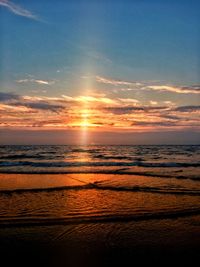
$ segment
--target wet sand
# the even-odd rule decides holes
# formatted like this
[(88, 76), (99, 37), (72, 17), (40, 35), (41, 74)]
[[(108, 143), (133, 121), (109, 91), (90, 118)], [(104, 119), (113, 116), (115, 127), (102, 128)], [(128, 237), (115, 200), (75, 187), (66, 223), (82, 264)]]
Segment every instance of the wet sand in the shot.
[(6, 260), (6, 266), (13, 266), (13, 264), (20, 266), (68, 266), (72, 267), (81, 266), (146, 266), (152, 264), (155, 266), (167, 266), (176, 264), (178, 266), (194, 266), (199, 259), (200, 251), (200, 215), (176, 219), (152, 220), (136, 222), (135, 221), (123, 223), (96, 223), (69, 225), (64, 225), (25, 227), (2, 227), (0, 230), (0, 248), (2, 259)]
[(18, 174), (0, 174), (0, 181), (0, 248), (2, 266), (43, 266), (62, 267), (67, 266), (71, 267), (110, 266), (175, 266), (195, 266), (200, 257), (200, 228), (199, 187), (196, 181), (191, 180), (167, 179), (142, 176), (93, 174), (48, 175)]

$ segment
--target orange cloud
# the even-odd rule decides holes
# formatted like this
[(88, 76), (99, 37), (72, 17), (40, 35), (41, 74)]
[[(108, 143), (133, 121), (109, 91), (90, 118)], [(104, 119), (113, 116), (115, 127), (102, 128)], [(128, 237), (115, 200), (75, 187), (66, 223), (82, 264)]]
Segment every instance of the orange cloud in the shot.
[(130, 98), (111, 98), (103, 95), (99, 97), (85, 95), (77, 96), (68, 96), (64, 95), (60, 97), (26, 96), (22, 96), (10, 93), (0, 93), (0, 128), (10, 127), (14, 128), (19, 127), (51, 129), (81, 129), (85, 128), (98, 131), (100, 130), (125, 131), (143, 131), (152, 130), (156, 131), (162, 129), (171, 130), (175, 129), (192, 128), (200, 129), (200, 110), (199, 106), (182, 106), (178, 107), (170, 104), (163, 106), (159, 106), (157, 102), (154, 102), (149, 105), (142, 105), (139, 100)]

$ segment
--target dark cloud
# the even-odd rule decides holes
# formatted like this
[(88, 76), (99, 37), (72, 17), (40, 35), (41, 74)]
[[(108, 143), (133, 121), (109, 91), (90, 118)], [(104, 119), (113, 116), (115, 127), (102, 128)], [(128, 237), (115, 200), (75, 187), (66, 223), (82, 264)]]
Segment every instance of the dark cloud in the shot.
[(194, 90), (198, 92), (199, 90), (200, 92), (200, 85), (193, 85), (191, 86), (182, 86), (181, 88), (184, 90)]
[(123, 107), (108, 107), (103, 109), (114, 114), (119, 115), (132, 113), (134, 111), (144, 111), (144, 108), (142, 107), (127, 107), (121, 106)]
[(147, 122), (149, 121), (136, 121), (132, 123), (131, 126), (137, 126), (135, 125), (140, 126), (169, 126), (167, 127), (171, 126), (175, 126), (176, 125), (175, 122), (164, 121), (160, 122), (162, 121)]
[[(31, 100), (24, 98), (24, 97), (14, 93), (8, 93), (0, 92), (0, 102), (4, 102), (10, 105), (15, 106), (22, 106), (31, 108), (37, 110), (49, 110), (55, 112), (57, 112), (65, 108), (64, 105), (51, 103), (45, 100)], [(56, 101), (59, 102), (61, 101)]]
[(176, 121), (180, 119), (180, 117), (173, 115), (163, 114), (165, 115), (161, 114), (159, 117), (167, 119)]
[(44, 101), (32, 102), (24, 101), (20, 101), (22, 102), (17, 102), (13, 104), (16, 106), (21, 106), (28, 107), (34, 109), (45, 110), (49, 110), (55, 112), (57, 112), (65, 108), (61, 105), (52, 104)]
[(32, 124), (32, 127), (42, 127), (48, 124), (56, 124), (63, 123), (63, 121), (58, 119), (59, 120), (43, 120), (35, 122)]
[(156, 107), (140, 106), (122, 106), (120, 107), (107, 107), (103, 109), (116, 115), (129, 114), (135, 111), (136, 112), (141, 112), (139, 111), (148, 112), (153, 112), (159, 110), (163, 110), (167, 108), (163, 106), (164, 107)]
[(192, 106), (182, 106), (175, 108), (175, 111), (183, 112), (187, 112), (200, 111), (200, 106), (194, 106), (190, 105)]
[(156, 110), (154, 111), (159, 110), (164, 110), (169, 108), (165, 106), (158, 106), (154, 107), (150, 106), (151, 107), (145, 107), (144, 109), (148, 111), (153, 111)]
[(6, 102), (20, 99), (20, 96), (16, 94), (12, 93), (8, 93), (0, 92), (0, 102)]

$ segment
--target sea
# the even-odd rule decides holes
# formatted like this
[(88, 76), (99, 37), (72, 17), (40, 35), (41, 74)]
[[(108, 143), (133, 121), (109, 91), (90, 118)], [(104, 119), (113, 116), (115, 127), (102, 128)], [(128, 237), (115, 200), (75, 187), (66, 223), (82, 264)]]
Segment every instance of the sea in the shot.
[(144, 146), (140, 145), (132, 146), (98, 145), (78, 146), (58, 145), (14, 146), (6, 145), (0, 147), (0, 226), (25, 226), (91, 223), (138, 221), (155, 219), (160, 220), (167, 218), (175, 219), (179, 217), (191, 216), (200, 214), (200, 146), (196, 145), (170, 146)]

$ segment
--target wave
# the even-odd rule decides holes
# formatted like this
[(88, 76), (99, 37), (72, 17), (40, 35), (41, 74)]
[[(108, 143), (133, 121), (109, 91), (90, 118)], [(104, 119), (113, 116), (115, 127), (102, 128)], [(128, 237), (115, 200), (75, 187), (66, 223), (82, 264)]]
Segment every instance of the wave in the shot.
[[(56, 155), (54, 151), (54, 153), (48, 151), (48, 152), (44, 154), (42, 152), (39, 156), (38, 154), (32, 155), (27, 154), (13, 155), (4, 155), (0, 156), (0, 160), (13, 160), (34, 159), (39, 160), (37, 159), (49, 160), (49, 159), (53, 160), (65, 158), (66, 156), (65, 154), (61, 155)], [(133, 160), (133, 157), (127, 156), (121, 156), (115, 155), (111, 156), (100, 154), (94, 154), (97, 152), (93, 152), (92, 158), (96, 159), (115, 160), (129, 160), (129, 161)], [(136, 160), (140, 161), (144, 160), (141, 158), (136, 158)], [(85, 150), (84, 152), (86, 152)]]
[[(36, 160), (40, 159), (45, 160), (49, 159), (54, 160), (59, 159), (64, 157), (56, 155), (41, 155), (35, 154), (37, 155), (31, 155), (24, 154), (20, 155), (14, 155), (0, 156), (0, 160), (12, 160), (29, 159), (36, 159)], [(14, 160), (13, 163), (15, 163)], [(23, 161), (20, 162), (23, 163)], [(49, 152), (47, 153), (49, 154)]]
[(107, 159), (110, 160), (129, 160), (129, 161), (133, 159), (129, 156), (121, 156), (115, 155), (111, 156), (99, 154), (95, 155), (93, 155), (93, 158)]
[(13, 166), (13, 167), (18, 166), (22, 166), (41, 167), (46, 167), (44, 168), (51, 167), (88, 167), (95, 166), (93, 167), (106, 166), (134, 166), (133, 163), (123, 162), (62, 162), (64, 161), (58, 162), (38, 162), (20, 161), (14, 161), (16, 162), (8, 161), (4, 161), (0, 162), (0, 167)]
[(200, 196), (200, 190), (194, 190), (182, 189), (164, 188), (158, 187), (138, 186), (119, 186), (105, 185), (101, 185), (100, 182), (93, 182), (95, 183), (90, 183), (82, 185), (68, 186), (47, 187), (45, 188), (29, 188), (9, 189), (4, 189), (0, 190), (0, 194), (5, 194), (9, 195), (15, 193), (24, 193), (29, 192), (33, 193), (42, 192), (48, 192), (70, 190), (84, 190), (89, 189), (102, 190), (111, 191), (132, 192), (139, 192), (152, 193), (165, 194), (186, 195)]
[(40, 162), (22, 161), (1, 161), (0, 163), (0, 167), (4, 167), (11, 166), (15, 167), (16, 166), (23, 166), (38, 167), (42, 168), (42, 167), (46, 168), (51, 167), (95, 167), (122, 166), (132, 166), (157, 168), (160, 167), (166, 168), (175, 167), (200, 167), (200, 162), (144, 162), (140, 161), (128, 162), (114, 162), (116, 161), (110, 162), (106, 161), (94, 162), (90, 161), (86, 162), (69, 162), (59, 161), (61, 162), (53, 161)]
[(200, 167), (200, 163), (198, 162), (157, 162), (159, 163), (155, 162), (154, 163), (148, 162), (136, 162), (139, 164), (136, 166), (149, 167), (168, 167), (166, 168), (173, 167)]
[(155, 220), (172, 219), (176, 219), (182, 217), (195, 216), (200, 214), (200, 208), (191, 208), (193, 209), (176, 210), (174, 211), (149, 213), (139, 214), (133, 214), (135, 215), (127, 214), (109, 215), (77, 216), (73, 218), (69, 218), (65, 217), (61, 218), (29, 218), (31, 219), (23, 218), (16, 218), (0, 220), (0, 228), (15, 227), (26, 227), (41, 226), (62, 225), (77, 224), (98, 223), (127, 222), (136, 221)]
[(74, 153), (96, 153), (101, 149), (99, 148), (100, 149), (96, 149), (90, 148), (92, 149), (86, 148), (74, 148), (76, 149), (72, 149), (71, 152)]
[(88, 170), (49, 170), (43, 169), (45, 170), (37, 169), (39, 170), (25, 169), (21, 170), (11, 169), (5, 169), (7, 170), (0, 169), (0, 174), (20, 174), (35, 175), (33, 174), (40, 175), (45, 175), (50, 174), (48, 175), (53, 175), (64, 174), (62, 175), (69, 174), (100, 174), (121, 175), (133, 175), (150, 177), (159, 178), (164, 178), (169, 179), (174, 178), (172, 179), (189, 180), (196, 181), (196, 182), (200, 181), (200, 176), (194, 175), (174, 175), (174, 173), (169, 175), (168, 174), (156, 173), (152, 173), (144, 171), (132, 171), (127, 168), (119, 168), (121, 169), (109, 170), (96, 170), (92, 169)]

